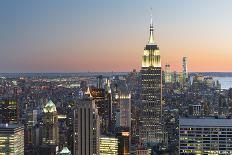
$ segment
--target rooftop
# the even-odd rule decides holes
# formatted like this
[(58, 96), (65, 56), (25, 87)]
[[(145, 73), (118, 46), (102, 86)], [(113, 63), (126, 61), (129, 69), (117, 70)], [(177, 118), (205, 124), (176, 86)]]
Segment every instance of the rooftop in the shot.
[(217, 118), (211, 117), (213, 118), (209, 117), (211, 118), (180, 118), (179, 120), (179, 124), (183, 126), (196, 126), (203, 127), (201, 126), (212, 127), (232, 127), (232, 119), (221, 118)]
[(51, 100), (49, 101), (48, 102), (43, 109), (43, 110), (45, 113), (50, 112), (48, 113), (56, 112), (56, 106)]

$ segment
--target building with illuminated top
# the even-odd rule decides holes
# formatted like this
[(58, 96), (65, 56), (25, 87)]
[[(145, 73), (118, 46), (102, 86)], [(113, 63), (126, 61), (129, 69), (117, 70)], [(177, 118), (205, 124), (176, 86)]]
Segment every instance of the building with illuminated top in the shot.
[(118, 140), (118, 155), (128, 155), (130, 154), (131, 138), (129, 130), (129, 127), (128, 129), (124, 128), (126, 129), (121, 129), (116, 133), (116, 137)]
[(19, 125), (13, 124), (0, 124), (0, 155), (12, 155), (14, 154), (19, 155), (24, 155), (24, 127)]
[(206, 155), (210, 154), (217, 155), (217, 154), (224, 155), (232, 154), (232, 119), (225, 119), (205, 118), (180, 118), (179, 123), (179, 154), (182, 155), (192, 154), (193, 155), (199, 155), (203, 154)]
[(118, 155), (118, 139), (113, 137), (101, 137), (100, 140), (100, 155)]
[(56, 106), (50, 99), (43, 109), (43, 130), (42, 128), (43, 134), (43, 144), (53, 144), (58, 145), (59, 143), (59, 137), (58, 132), (59, 134), (58, 127), (58, 116), (56, 108)]
[(163, 141), (162, 122), (162, 80), (161, 61), (159, 48), (155, 43), (153, 35), (153, 24), (151, 20), (150, 31), (150, 36), (147, 44), (144, 49), (144, 53), (142, 57), (141, 78), (141, 101), (142, 111), (140, 121), (141, 119), (140, 136), (139, 134), (140, 140), (141, 142), (146, 143), (154, 143), (161, 142)]

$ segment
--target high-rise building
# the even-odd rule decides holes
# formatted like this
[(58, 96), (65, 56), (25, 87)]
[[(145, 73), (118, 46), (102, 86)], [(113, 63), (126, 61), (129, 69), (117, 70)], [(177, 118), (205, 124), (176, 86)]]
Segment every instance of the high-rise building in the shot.
[(14, 98), (1, 98), (0, 101), (0, 123), (16, 123), (17, 125), (19, 114), (19, 109), (17, 100)]
[(24, 127), (20, 125), (12, 124), (0, 124), (0, 154), (3, 155), (14, 155), (12, 154), (20, 155), (24, 155)]
[(183, 80), (185, 80), (182, 82), (186, 82), (187, 78), (188, 80), (188, 76), (187, 63), (187, 57), (183, 57), (182, 64)]
[(122, 127), (126, 127), (131, 128), (131, 94), (125, 93), (126, 94), (121, 93), (120, 96), (120, 126)]
[(232, 89), (231, 87), (228, 91), (227, 100), (228, 100), (228, 104), (229, 116), (232, 116)]
[(131, 138), (129, 130), (129, 128), (127, 129), (119, 129), (119, 130), (116, 135), (116, 137), (118, 140), (118, 155), (129, 155), (130, 153)]
[(158, 47), (155, 43), (153, 35), (153, 25), (151, 21), (150, 30), (150, 36), (148, 42), (148, 43), (144, 49), (144, 54), (142, 58), (141, 77), (141, 93), (142, 111), (141, 116), (140, 141), (145, 143), (162, 142), (163, 138), (162, 123), (162, 78), (161, 63), (160, 52)]
[(232, 154), (232, 119), (225, 119), (205, 118), (201, 118), (197, 119), (193, 118), (180, 118), (179, 123), (179, 154), (181, 155), (192, 154), (196, 155), (199, 154), (223, 154), (227, 155), (228, 154)]
[(171, 83), (172, 82), (171, 75), (172, 77), (171, 73), (170, 66), (171, 65), (167, 64), (165, 66), (164, 78), (165, 77), (164, 79), (165, 83)]
[(101, 75), (100, 74), (97, 78), (97, 88), (101, 89), (102, 87), (103, 89), (103, 76)]
[(94, 99), (95, 104), (97, 107), (100, 120), (100, 126), (101, 134), (107, 134), (111, 128), (112, 110), (112, 99), (111, 92), (109, 90), (96, 88), (91, 88), (89, 93), (92, 98), (93, 101)]
[(58, 116), (56, 108), (56, 105), (50, 100), (49, 100), (43, 109), (43, 113), (42, 118), (43, 125), (41, 126), (42, 134), (42, 144), (39, 149), (39, 153), (42, 154), (47, 154), (54, 155), (58, 153), (59, 139), (59, 135), (58, 120)]
[(113, 137), (101, 137), (100, 140), (100, 155), (118, 155), (118, 139)]
[(56, 106), (51, 100), (47, 102), (47, 103), (43, 109), (43, 116), (42, 121), (43, 119), (42, 136), (42, 143), (44, 144), (48, 144), (59, 145), (59, 137), (58, 132), (59, 134), (58, 123), (58, 116), (56, 108)]
[(78, 101), (76, 109), (74, 111), (74, 155), (91, 155), (96, 154), (94, 155), (99, 155), (99, 147), (100, 129), (100, 125), (99, 127), (100, 122), (98, 112), (97, 106), (95, 105), (95, 101), (89, 98), (84, 98), (79, 101)]

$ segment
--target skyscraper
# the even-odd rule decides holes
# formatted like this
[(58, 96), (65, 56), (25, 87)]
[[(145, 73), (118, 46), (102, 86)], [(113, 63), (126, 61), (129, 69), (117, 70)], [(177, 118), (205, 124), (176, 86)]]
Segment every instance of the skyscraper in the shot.
[(159, 48), (155, 43), (153, 35), (153, 24), (151, 20), (150, 30), (150, 34), (148, 42), (144, 49), (144, 54), (142, 58), (141, 77), (141, 99), (142, 107), (141, 120), (140, 137), (140, 141), (145, 143), (162, 142), (163, 137), (162, 126), (162, 80), (161, 61)]
[(18, 121), (19, 112), (18, 103), (16, 99), (11, 97), (9, 98), (1, 98), (0, 101), (0, 122), (3, 123), (17, 123)]
[(111, 92), (108, 90), (101, 88), (102, 89), (96, 88), (91, 88), (89, 91), (90, 95), (94, 101), (95, 104), (98, 110), (99, 117), (100, 121), (100, 126), (101, 134), (107, 134), (111, 128), (111, 124), (112, 114), (112, 101)]
[(43, 144), (50, 144), (57, 145), (59, 144), (58, 127), (58, 117), (55, 104), (50, 100), (45, 106), (43, 110), (44, 114), (43, 115), (43, 124), (44, 124), (42, 129), (43, 133)]
[(183, 80), (183, 82), (187, 82), (186, 81), (188, 77), (187, 63), (187, 57), (183, 57), (182, 64)]
[(130, 153), (130, 144), (131, 146), (130, 134), (129, 129), (119, 129), (119, 130), (116, 134), (116, 138), (118, 138), (118, 155), (129, 155)]
[(95, 101), (90, 98), (85, 98), (77, 102), (77, 107), (74, 112), (74, 155), (90, 155), (96, 154), (94, 155), (99, 155), (99, 147), (100, 129), (100, 125), (99, 127), (100, 122), (98, 112), (97, 106), (95, 105)]
[(126, 127), (131, 128), (131, 94), (129, 93), (125, 93), (121, 92), (120, 97), (120, 126), (122, 127)]
[(172, 79), (171, 78), (171, 73), (170, 66), (171, 65), (167, 64), (165, 66), (165, 80), (164, 78), (166, 84), (167, 83), (171, 83)]

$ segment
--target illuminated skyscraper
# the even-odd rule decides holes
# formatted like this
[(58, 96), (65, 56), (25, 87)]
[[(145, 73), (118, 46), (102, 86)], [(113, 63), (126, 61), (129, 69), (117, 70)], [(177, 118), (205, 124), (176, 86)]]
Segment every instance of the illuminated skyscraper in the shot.
[(164, 78), (166, 84), (167, 83), (171, 83), (172, 79), (171, 78), (171, 73), (170, 66), (171, 65), (167, 64), (165, 66), (165, 80)]
[(185, 83), (188, 77), (187, 63), (187, 57), (183, 57), (182, 64), (183, 76), (183, 80)]
[(43, 110), (43, 124), (44, 124), (42, 129), (43, 133), (43, 144), (50, 144), (57, 145), (59, 144), (58, 125), (58, 117), (55, 104), (50, 100), (45, 106)]
[(141, 93), (142, 111), (141, 116), (140, 141), (146, 143), (158, 142), (162, 142), (163, 137), (162, 126), (162, 122), (161, 124), (162, 118), (162, 78), (161, 65), (160, 52), (158, 47), (155, 43), (153, 35), (153, 24), (151, 20), (150, 31), (150, 36), (148, 42), (148, 43), (144, 49), (144, 54), (142, 58), (141, 77)]
[(127, 127), (131, 128), (131, 95), (129, 92), (128, 94), (126, 93), (123, 94), (122, 92), (120, 95), (120, 126), (123, 127)]
[(105, 89), (101, 88), (102, 89), (96, 88), (92, 88), (90, 89), (89, 90), (90, 95), (92, 98), (92, 100), (94, 100), (96, 107), (97, 107), (100, 120), (100, 126), (101, 134), (107, 134), (111, 128), (112, 110), (112, 100), (111, 93), (109, 89)]
[(25, 127), (14, 124), (0, 124), (0, 154), (3, 155), (14, 155), (12, 154), (19, 155), (24, 155), (24, 128)]

